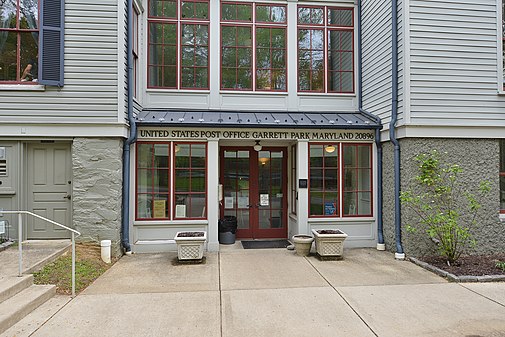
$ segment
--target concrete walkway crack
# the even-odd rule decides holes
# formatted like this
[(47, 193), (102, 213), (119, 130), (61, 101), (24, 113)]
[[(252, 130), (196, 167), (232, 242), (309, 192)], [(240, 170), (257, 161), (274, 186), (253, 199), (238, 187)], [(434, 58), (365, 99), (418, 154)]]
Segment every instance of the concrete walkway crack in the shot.
[(505, 304), (502, 303), (484, 295), (472, 289), (471, 289), (460, 283), (458, 284), (463, 288), (468, 290), (478, 295), (495, 303), (503, 307), (505, 307)]
[(324, 275), (321, 274), (321, 273), (308, 258), (305, 257), (305, 259), (312, 267), (316, 272), (318, 274), (322, 277), (325, 281), (342, 299), (355, 314), (365, 325), (374, 335), (378, 337), (378, 335), (364, 319), (352, 306), (338, 289), (333, 286)]
[(221, 282), (221, 256), (220, 252), (217, 253), (218, 275), (218, 288), (219, 292), (220, 310), (220, 336), (222, 337), (223, 335), (223, 319), (224, 315), (223, 310), (224, 310), (223, 305), (222, 293)]

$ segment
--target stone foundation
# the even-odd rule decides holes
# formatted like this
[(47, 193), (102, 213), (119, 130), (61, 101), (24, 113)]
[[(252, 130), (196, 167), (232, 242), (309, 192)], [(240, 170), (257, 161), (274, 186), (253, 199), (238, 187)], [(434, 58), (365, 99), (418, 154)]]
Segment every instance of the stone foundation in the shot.
[(121, 227), (122, 191), (122, 155), (123, 139), (76, 138), (73, 142), (72, 149), (73, 179), (73, 223), (76, 229), (82, 234), (77, 240), (84, 242), (94, 242), (98, 243), (102, 240), (107, 239), (112, 241), (112, 254), (116, 256), (121, 255), (120, 239)]
[[(408, 190), (413, 178), (418, 174), (417, 162), (413, 159), (420, 153), (428, 153), (434, 150), (447, 153), (444, 157), (448, 163), (460, 165), (463, 170), (459, 177), (460, 182), (469, 188), (469, 191), (475, 193), (481, 180), (488, 180), (492, 190), (480, 202), (482, 206), (478, 213), (477, 224), (473, 232), (477, 245), (472, 253), (481, 254), (505, 252), (505, 223), (500, 222), (499, 217), (500, 204), (499, 199), (500, 192), (499, 181), (499, 144), (497, 139), (422, 139), (410, 138), (400, 140), (401, 176), (401, 190)], [(394, 148), (391, 142), (383, 143), (383, 204), (384, 236), (387, 249), (393, 252), (396, 251), (394, 219)], [(406, 233), (405, 228), (406, 224), (414, 224), (417, 219), (416, 215), (403, 205), (401, 209), (402, 237), (403, 247), (407, 255), (418, 256), (435, 253), (435, 245), (427, 237), (427, 233)]]

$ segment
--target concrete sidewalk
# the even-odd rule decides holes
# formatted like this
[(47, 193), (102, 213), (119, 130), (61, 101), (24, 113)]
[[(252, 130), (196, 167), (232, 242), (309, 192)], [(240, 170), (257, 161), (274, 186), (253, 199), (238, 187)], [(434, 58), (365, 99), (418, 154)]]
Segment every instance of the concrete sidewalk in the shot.
[(32, 336), (231, 336), (304, 336), (505, 336), (505, 283), (479, 284), (451, 284), (407, 261), (395, 261), (392, 254), (369, 249), (350, 249), (345, 251), (345, 259), (341, 261), (320, 261), (314, 257), (303, 258), (283, 249), (266, 250), (224, 250), (219, 253), (207, 253), (207, 262), (201, 265), (175, 265), (176, 254), (157, 254), (125, 256), (84, 292), (71, 301), (36, 331)]

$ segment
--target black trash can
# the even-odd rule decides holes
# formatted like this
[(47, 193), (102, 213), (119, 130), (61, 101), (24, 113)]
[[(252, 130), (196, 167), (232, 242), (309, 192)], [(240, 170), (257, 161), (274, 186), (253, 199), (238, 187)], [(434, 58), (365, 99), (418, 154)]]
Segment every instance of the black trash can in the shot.
[(234, 216), (226, 216), (219, 220), (218, 224), (219, 238), (219, 242), (222, 244), (233, 244), (235, 243), (237, 227), (237, 218)]

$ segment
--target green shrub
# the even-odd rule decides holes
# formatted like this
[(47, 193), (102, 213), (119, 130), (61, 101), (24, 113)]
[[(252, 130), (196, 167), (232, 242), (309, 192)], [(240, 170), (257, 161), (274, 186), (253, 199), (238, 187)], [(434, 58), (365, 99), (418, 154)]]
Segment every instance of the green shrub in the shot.
[(412, 189), (401, 192), (400, 199), (402, 204), (413, 210), (418, 218), (417, 222), (406, 226), (408, 232), (415, 232), (423, 229), (437, 245), (439, 254), (444, 257), (449, 265), (457, 261), (461, 254), (476, 243), (471, 233), (470, 229), (476, 225), (476, 217), (481, 205), (478, 200), (484, 195), (490, 191), (490, 185), (488, 181), (481, 181), (477, 195), (469, 192), (469, 188), (458, 179), (462, 171), (461, 167), (455, 164), (448, 164), (443, 161), (439, 152), (434, 151), (429, 154), (420, 154), (414, 158), (419, 166), (418, 174), (415, 178)]

